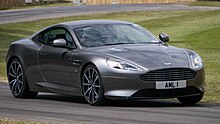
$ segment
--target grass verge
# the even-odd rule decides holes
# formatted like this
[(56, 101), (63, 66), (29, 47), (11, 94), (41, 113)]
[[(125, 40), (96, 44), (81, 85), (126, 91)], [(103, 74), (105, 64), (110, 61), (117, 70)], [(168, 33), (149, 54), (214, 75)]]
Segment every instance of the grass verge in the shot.
[(132, 12), (113, 13), (105, 14), (100, 14), (77, 16), (70, 17), (51, 19), (46, 19), (28, 22), (24, 22), (0, 25), (0, 69), (1, 67), (0, 76), (3, 79), (5, 79), (5, 64), (4, 62), (8, 47), (11, 42), (28, 36), (32, 34), (38, 30), (50, 25), (57, 23), (68, 21), (80, 20), (85, 19), (110, 19), (123, 20), (133, 22), (143, 26), (151, 31), (156, 35), (162, 32), (166, 32), (171, 36), (171, 40), (168, 44), (180, 47), (188, 48), (194, 50), (200, 54), (204, 60), (206, 72), (206, 77), (207, 91), (203, 100), (203, 102), (214, 103), (220, 103), (220, 54), (220, 34), (219, 36), (220, 28), (220, 10), (210, 10), (202, 11), (154, 11)]
[(207, 6), (216, 7), (220, 7), (220, 2), (211, 2), (205, 1), (203, 2), (194, 2), (187, 4), (190, 6)]
[(29, 121), (19, 120), (17, 120), (5, 118), (4, 119), (0, 119), (0, 124), (46, 124), (42, 122)]

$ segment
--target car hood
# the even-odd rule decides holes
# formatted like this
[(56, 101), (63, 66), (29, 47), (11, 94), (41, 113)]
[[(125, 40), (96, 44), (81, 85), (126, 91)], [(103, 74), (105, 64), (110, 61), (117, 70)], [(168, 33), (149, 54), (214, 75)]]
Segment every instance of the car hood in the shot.
[(95, 51), (101, 54), (106, 54), (109, 56), (110, 56), (122, 59), (126, 59), (126, 61), (129, 61), (137, 64), (149, 69), (169, 68), (172, 67), (181, 67), (185, 68), (189, 67), (188, 57), (187, 56), (183, 49), (171, 46), (164, 45), (160, 44), (150, 44), (145, 45), (143, 44), (140, 44), (136, 45), (120, 45), (114, 46), (100, 47), (92, 48), (94, 53), (94, 51)]

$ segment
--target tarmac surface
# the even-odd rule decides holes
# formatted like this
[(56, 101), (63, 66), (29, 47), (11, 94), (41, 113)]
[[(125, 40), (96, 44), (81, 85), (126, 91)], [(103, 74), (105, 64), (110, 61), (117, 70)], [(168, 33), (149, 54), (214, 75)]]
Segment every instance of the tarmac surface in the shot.
[(10, 10), (0, 11), (0, 24), (27, 21), (37, 20), (40, 19), (53, 18), (69, 16), (81, 15), (86, 14), (103, 13), (116, 12), (137, 11), (152, 10), (150, 11), (177, 10), (220, 10), (220, 7), (212, 7), (192, 6), (188, 6), (181, 4), (126, 4), (128, 5), (122, 4), (118, 4), (114, 5), (92, 5), (90, 6), (86, 5), (76, 6), (56, 7), (40, 8), (30, 9), (14, 10)]
[(22, 99), (14, 98), (10, 93), (7, 83), (0, 83), (0, 118), (9, 118), (29, 120), (40, 121), (49, 123), (53, 123), (92, 124), (113, 124), (111, 123), (120, 124), (220, 124), (220, 106), (215, 105), (211, 105), (200, 103), (196, 105), (190, 106), (185, 106), (176, 101), (172, 100), (156, 100), (134, 101), (110, 101), (106, 105), (102, 106), (91, 106), (85, 102), (84, 98), (78, 97), (61, 95), (44, 93), (39, 94), (36, 99)]

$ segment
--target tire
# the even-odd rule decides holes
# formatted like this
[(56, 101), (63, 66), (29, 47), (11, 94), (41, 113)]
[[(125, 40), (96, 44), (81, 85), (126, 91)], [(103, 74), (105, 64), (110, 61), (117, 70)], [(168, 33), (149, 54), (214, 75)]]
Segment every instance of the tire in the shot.
[(82, 78), (81, 82), (82, 80), (82, 92), (87, 102), (91, 105), (95, 105), (96, 106), (105, 104), (104, 103), (105, 99), (104, 94), (104, 90), (100, 74), (98, 70), (95, 66), (91, 65), (90, 65), (86, 67), (83, 72)]
[(35, 98), (37, 96), (38, 92), (33, 92), (29, 90), (28, 84), (25, 72), (22, 64), (19, 59), (13, 59), (8, 67), (7, 78), (8, 76), (9, 87), (11, 92), (14, 97), (19, 98)]
[(193, 96), (184, 97), (181, 97), (177, 98), (179, 102), (181, 102), (183, 104), (189, 105), (199, 103), (197, 102), (201, 101), (202, 97), (203, 99), (203, 94), (199, 95)]

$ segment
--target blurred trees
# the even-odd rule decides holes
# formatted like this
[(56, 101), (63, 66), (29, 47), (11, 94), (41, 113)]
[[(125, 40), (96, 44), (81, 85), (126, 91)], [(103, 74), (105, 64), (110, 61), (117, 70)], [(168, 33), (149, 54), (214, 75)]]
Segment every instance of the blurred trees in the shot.
[[(0, 9), (5, 9), (14, 7), (18, 7), (28, 5), (24, 2), (27, 0), (0, 0)], [(41, 4), (47, 4), (57, 2), (63, 2), (67, 0), (32, 0), (32, 3), (27, 3), (32, 5)]]
[(0, 9), (5, 9), (13, 7), (24, 6), (25, 4), (25, 0), (0, 0)]

